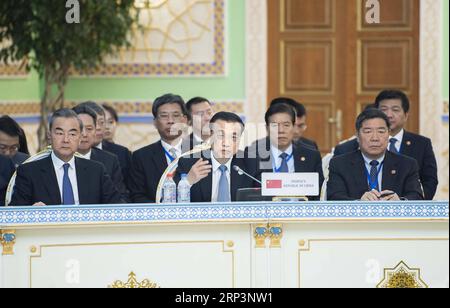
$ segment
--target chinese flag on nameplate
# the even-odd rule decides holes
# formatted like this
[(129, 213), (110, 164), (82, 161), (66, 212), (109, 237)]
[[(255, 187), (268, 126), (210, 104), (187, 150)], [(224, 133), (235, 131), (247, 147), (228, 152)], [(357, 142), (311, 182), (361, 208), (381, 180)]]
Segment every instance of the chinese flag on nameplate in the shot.
[(282, 180), (267, 180), (267, 189), (281, 189), (283, 185)]

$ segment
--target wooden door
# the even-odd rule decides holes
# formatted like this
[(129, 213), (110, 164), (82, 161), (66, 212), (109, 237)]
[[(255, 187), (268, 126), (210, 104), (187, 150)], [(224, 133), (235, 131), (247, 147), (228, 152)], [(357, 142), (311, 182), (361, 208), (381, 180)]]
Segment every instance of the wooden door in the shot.
[(269, 61), (268, 74), (269, 85), (268, 94), (269, 100), (279, 96), (287, 96), (296, 99), (304, 104), (308, 111), (308, 129), (305, 137), (316, 140), (322, 152), (327, 153), (339, 142), (353, 135), (355, 118), (367, 104), (373, 102), (377, 94), (383, 89), (392, 88), (403, 90), (409, 95), (412, 104), (411, 115), (408, 130), (418, 131), (419, 67), (419, 0), (379, 0), (381, 20), (380, 24), (367, 24), (366, 19), (366, 0), (268, 0), (269, 43), (268, 48)]

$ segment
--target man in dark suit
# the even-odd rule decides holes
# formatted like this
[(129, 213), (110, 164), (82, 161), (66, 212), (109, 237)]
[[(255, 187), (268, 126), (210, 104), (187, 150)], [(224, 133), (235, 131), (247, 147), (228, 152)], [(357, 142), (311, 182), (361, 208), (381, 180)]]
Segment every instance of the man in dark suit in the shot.
[[(388, 150), (396, 154), (401, 154), (412, 158), (416, 160), (419, 166), (420, 177), (424, 192), (425, 200), (433, 200), (438, 186), (438, 179), (437, 164), (431, 140), (423, 136), (408, 132), (403, 128), (405, 127), (409, 116), (410, 104), (408, 97), (400, 91), (392, 90), (384, 90), (376, 97), (375, 107), (385, 113), (389, 120), (391, 127), (391, 134), (389, 139)], [(359, 148), (358, 140), (354, 139), (336, 147), (334, 154), (336, 156), (352, 152)]]
[(189, 114), (189, 120), (192, 127), (192, 133), (188, 137), (183, 140), (183, 147), (185, 152), (189, 151), (199, 145), (203, 144), (208, 143), (211, 136), (210, 121), (214, 114), (212, 103), (208, 99), (200, 97), (195, 97), (190, 100), (186, 103), (186, 107)]
[(98, 104), (92, 101), (88, 101), (80, 104), (77, 106), (85, 106), (91, 108), (95, 112), (97, 116), (96, 127), (96, 136), (93, 148), (94, 147), (103, 150), (116, 155), (119, 160), (120, 165), (125, 184), (128, 185), (128, 179), (129, 171), (131, 167), (131, 153), (126, 147), (104, 140), (106, 125), (106, 121), (105, 110)]
[(78, 153), (85, 159), (95, 161), (102, 163), (116, 188), (121, 194), (123, 200), (128, 201), (128, 193), (124, 183), (122, 173), (118, 159), (115, 155), (106, 151), (93, 147), (95, 140), (97, 116), (95, 112), (90, 108), (86, 106), (75, 106), (73, 109), (83, 124), (83, 128), (80, 144), (78, 148)]
[(237, 166), (243, 170), (248, 170), (247, 163), (243, 153), (239, 152), (239, 145), (244, 129), (244, 124), (239, 116), (235, 114), (226, 112), (218, 112), (211, 120), (212, 135), (211, 140), (211, 150), (203, 152), (200, 159), (192, 157), (180, 159), (177, 171), (177, 179), (182, 174), (187, 174), (189, 183), (192, 185), (191, 192), (191, 202), (232, 202), (236, 201), (237, 195), (237, 191), (242, 188), (250, 188), (255, 186), (252, 180), (245, 176), (240, 176), (233, 166)]
[(103, 204), (114, 204), (123, 203), (119, 193), (115, 188), (103, 165), (99, 163), (75, 157), (74, 155), (79, 146), (83, 125), (76, 113), (68, 109), (61, 109), (54, 113), (50, 122), (50, 128), (49, 137), (51, 141), (53, 151), (49, 157), (22, 165), (18, 169), (11, 205), (22, 206), (28, 206), (33, 205), (37, 206), (54, 205)]
[(161, 137), (160, 141), (134, 152), (132, 159), (132, 165), (129, 178), (129, 187), (131, 194), (131, 198), (134, 203), (155, 203), (157, 187), (161, 177), (169, 164), (182, 154), (182, 137), (183, 126), (187, 125), (188, 117), (186, 107), (184, 101), (179, 95), (167, 94), (156, 99), (154, 103), (152, 112), (155, 118), (154, 123)]
[(346, 200), (379, 201), (423, 200), (423, 192), (421, 187), (417, 162), (413, 159), (386, 151), (389, 143), (390, 122), (387, 116), (377, 109), (367, 109), (359, 116), (356, 123), (357, 136), (360, 146), (360, 150), (336, 157), (331, 160), (329, 178), (327, 189), (328, 200)]
[[(301, 147), (306, 147), (315, 151), (319, 151), (319, 147), (315, 141), (303, 137), (306, 131), (307, 127), (306, 121), (307, 119), (307, 113), (306, 109), (304, 105), (290, 98), (280, 97), (272, 100), (270, 106), (278, 105), (279, 104), (283, 104), (291, 106), (295, 111), (296, 115), (296, 119), (294, 129), (294, 142)], [(254, 142), (251, 146), (255, 147), (259, 144), (265, 143), (266, 141), (265, 139), (261, 139)]]
[(26, 137), (23, 130), (16, 121), (9, 116), (5, 115), (0, 118), (0, 155), (3, 155), (11, 159), (14, 164), (16, 168), (29, 158), (28, 149), (26, 141)]
[[(294, 142), (296, 127), (295, 129), (296, 117), (295, 111), (290, 105), (284, 104), (275, 104), (270, 107), (265, 116), (266, 125), (269, 137), (268, 139), (264, 139), (250, 146), (246, 151), (249, 158), (257, 157), (257, 166), (250, 169), (255, 170), (259, 177), (262, 172), (309, 173), (319, 173), (319, 187), (321, 188), (324, 180), (321, 156), (319, 152), (299, 142)], [(320, 200), (320, 193), (319, 196), (307, 196), (311, 200)]]
[(6, 191), (9, 184), (9, 182), (15, 170), (15, 168), (13, 162), (8, 158), (2, 155), (0, 155), (0, 206), (4, 206), (5, 205), (5, 201)]

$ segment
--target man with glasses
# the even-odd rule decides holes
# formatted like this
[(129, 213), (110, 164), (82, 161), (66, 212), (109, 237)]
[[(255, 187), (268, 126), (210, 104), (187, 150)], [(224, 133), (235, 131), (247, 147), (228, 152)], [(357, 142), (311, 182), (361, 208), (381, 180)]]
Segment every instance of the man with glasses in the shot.
[(0, 118), (0, 155), (3, 155), (11, 159), (14, 164), (16, 168), (29, 158), (28, 148), (26, 144), (26, 137), (23, 130), (15, 120), (8, 116), (4, 116)]
[(364, 111), (358, 118), (356, 122), (356, 131), (360, 150), (339, 156), (331, 160), (329, 178), (327, 189), (328, 200), (340, 201), (357, 200), (370, 202), (377, 201), (422, 200), (424, 198), (419, 176), (419, 167), (416, 160), (387, 150), (391, 128), (388, 116), (380, 110), (372, 108)]
[(75, 157), (80, 142), (83, 125), (75, 112), (69, 109), (61, 109), (54, 113), (49, 124), (49, 137), (52, 147), (52, 152), (49, 157), (19, 166), (12, 199), (11, 205), (24, 206), (66, 205), (70, 206), (84, 204), (119, 204), (124, 203), (119, 193), (115, 188), (103, 165), (97, 162)]
[(167, 94), (156, 99), (151, 110), (154, 116), (154, 124), (162, 140), (145, 147), (135, 152), (132, 158), (132, 165), (129, 178), (129, 187), (131, 194), (131, 198), (134, 203), (156, 203), (156, 191), (160, 179), (167, 167), (172, 162), (182, 154), (182, 134), (188, 122), (188, 115), (184, 101), (179, 95)]

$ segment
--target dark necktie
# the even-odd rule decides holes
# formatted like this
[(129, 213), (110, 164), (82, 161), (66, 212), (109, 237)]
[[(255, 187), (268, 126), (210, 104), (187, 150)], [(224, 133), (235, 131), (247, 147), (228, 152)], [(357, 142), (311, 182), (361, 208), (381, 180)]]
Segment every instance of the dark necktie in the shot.
[(220, 181), (219, 179), (218, 198), (217, 202), (230, 202), (230, 189), (228, 180), (227, 175), (227, 170), (228, 170), (227, 166), (223, 165), (222, 165), (218, 168), (221, 172)]
[(279, 171), (281, 173), (289, 173), (288, 163), (287, 159), (289, 156), (288, 154), (284, 153), (283, 152), (280, 156), (280, 157), (282, 160), (282, 162)]
[(371, 167), (370, 174), (370, 185), (375, 185), (375, 183), (378, 183), (377, 187), (370, 187), (370, 189), (375, 189), (378, 191), (379, 191), (378, 174), (378, 170), (379, 162), (377, 161), (374, 161), (370, 162)]
[(399, 141), (395, 138), (392, 138), (388, 141), (390, 142), (389, 151), (395, 154), (399, 154), (399, 153), (396, 147), (396, 143)]
[(69, 171), (70, 165), (68, 164), (64, 164), (63, 169), (64, 167), (63, 186), (63, 204), (66, 205), (75, 205), (75, 201), (74, 196), (72, 185), (70, 181), (69, 175)]

